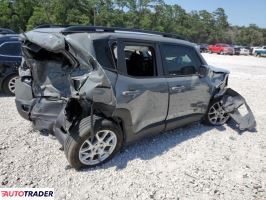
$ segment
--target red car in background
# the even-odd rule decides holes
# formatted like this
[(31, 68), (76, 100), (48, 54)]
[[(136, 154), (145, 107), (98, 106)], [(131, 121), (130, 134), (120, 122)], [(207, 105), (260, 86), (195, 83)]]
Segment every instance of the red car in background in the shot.
[(212, 53), (225, 54), (230, 55), (234, 55), (234, 48), (227, 44), (217, 44), (213, 45), (209, 45), (208, 48), (209, 52)]

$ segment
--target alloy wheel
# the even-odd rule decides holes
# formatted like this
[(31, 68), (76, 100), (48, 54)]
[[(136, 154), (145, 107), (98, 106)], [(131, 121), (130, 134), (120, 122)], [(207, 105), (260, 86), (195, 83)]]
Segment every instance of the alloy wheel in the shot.
[(222, 103), (221, 102), (217, 102), (212, 105), (213, 106), (209, 109), (208, 116), (209, 122), (213, 125), (223, 125), (229, 118), (229, 117), (228, 113), (226, 113), (222, 106)]
[(15, 89), (16, 81), (17, 81), (19, 77), (18, 76), (14, 76), (16, 77), (11, 78), (8, 83), (8, 88), (10, 92), (14, 94), (15, 93)]
[(86, 165), (95, 165), (100, 163), (107, 159), (112, 153), (114, 151), (117, 144), (117, 137), (115, 133), (113, 131), (109, 130), (101, 130), (96, 133), (94, 138), (92, 140), (91, 138), (84, 141), (84, 142), (81, 146), (79, 152), (79, 158), (80, 162)]

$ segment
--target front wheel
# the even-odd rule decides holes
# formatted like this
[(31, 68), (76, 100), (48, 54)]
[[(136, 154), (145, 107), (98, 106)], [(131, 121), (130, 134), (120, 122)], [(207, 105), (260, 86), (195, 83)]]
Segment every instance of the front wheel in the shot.
[(230, 116), (225, 111), (223, 108), (223, 107), (222, 103), (220, 99), (216, 99), (211, 101), (207, 112), (204, 120), (208, 125), (219, 126), (224, 124), (228, 121)]
[(69, 134), (65, 142), (64, 147), (65, 154), (71, 166), (77, 169), (83, 168), (94, 167), (100, 165), (109, 160), (121, 149), (123, 141), (122, 132), (119, 126), (111, 121), (101, 118), (96, 120), (94, 126), (94, 130), (95, 136), (91, 139), (91, 126), (90, 117), (82, 119), (77, 128)]

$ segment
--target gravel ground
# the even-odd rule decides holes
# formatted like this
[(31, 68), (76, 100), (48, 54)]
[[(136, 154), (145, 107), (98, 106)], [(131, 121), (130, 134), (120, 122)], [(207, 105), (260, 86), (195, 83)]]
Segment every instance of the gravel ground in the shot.
[(69, 167), (63, 152), (59, 150), (60, 145), (54, 138), (42, 136), (32, 130), (30, 123), (22, 119), (18, 114), (16, 110), (13, 97), (6, 97), (2, 95), (0, 101), (0, 187), (51, 187), (55, 189), (56, 199), (69, 199), (73, 200), (86, 199), (202, 199), (249, 199), (266, 199), (266, 113), (266, 59), (246, 56), (223, 56), (211, 54), (203, 54), (209, 64), (226, 68), (231, 71), (229, 86), (241, 93), (246, 99), (254, 113), (257, 121), (257, 132), (245, 132), (241, 134), (227, 125), (217, 128), (208, 127), (200, 124), (194, 124), (187, 127), (168, 132), (153, 138), (143, 140), (126, 148), (112, 160), (100, 167), (79, 172)]

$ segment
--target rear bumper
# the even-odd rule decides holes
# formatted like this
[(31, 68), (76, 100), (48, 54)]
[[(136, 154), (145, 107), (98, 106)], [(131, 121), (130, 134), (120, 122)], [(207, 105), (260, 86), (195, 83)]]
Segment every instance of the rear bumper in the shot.
[(64, 112), (62, 111), (57, 118), (57, 119), (53, 127), (53, 132), (55, 136), (61, 145), (64, 145), (65, 141), (67, 137), (67, 131), (65, 130), (66, 128), (66, 122)]
[(54, 127), (54, 134), (57, 139), (62, 146), (64, 146), (65, 141), (67, 137), (67, 133), (65, 133), (60, 129), (56, 127), (55, 129)]
[(65, 103), (61, 100), (52, 101), (48, 99), (38, 99), (37, 103), (32, 107), (30, 114), (30, 119), (33, 123), (33, 126), (35, 130), (44, 131), (48, 132), (50, 134), (54, 134), (54, 130), (53, 128), (55, 124), (59, 114), (64, 107)]
[(30, 118), (30, 112), (31, 108), (34, 103), (34, 99), (30, 101), (21, 100), (17, 99), (15, 99), (15, 103), (16, 103), (17, 110), (21, 117), (27, 120), (31, 121)]
[(42, 131), (46, 131), (51, 134), (54, 134), (54, 130), (53, 128), (59, 114), (63, 108), (65, 104), (61, 101), (56, 101), (48, 102), (50, 101), (37, 100), (41, 102), (40, 104), (36, 103), (37, 102), (36, 98), (31, 101), (26, 101), (15, 99), (17, 109), (19, 113), (23, 118), (27, 120), (32, 121), (33, 127), (36, 130)]
[(24, 82), (21, 82), (21, 80), (18, 80), (16, 86), (16, 97), (15, 101), (18, 112), (23, 118), (27, 120), (32, 121), (33, 125), (33, 129), (41, 131), (46, 131), (49, 133), (53, 134), (53, 127), (57, 119), (59, 114), (62, 110), (64, 108), (65, 102), (64, 100), (53, 98), (34, 98), (32, 94), (32, 90), (31, 85)]
[(31, 85), (21, 81), (21, 79), (18, 79), (16, 83), (16, 97), (15, 101), (17, 109), (19, 113), (24, 119), (29, 120), (30, 120), (30, 112), (32, 108), (32, 107), (35, 103), (35, 99), (32, 94), (32, 92)]
[[(60, 144), (64, 145), (65, 140), (67, 135), (63, 128), (64, 126), (64, 117), (62, 116), (60, 117), (58, 116), (61, 110), (63, 110), (64, 104), (61, 102), (56, 102), (58, 103), (53, 102), (53, 104), (58, 108), (52, 112), (48, 113), (42, 112), (44, 113), (36, 112), (31, 113), (31, 110), (34, 110), (35, 100), (34, 98), (32, 101), (26, 101), (15, 99), (17, 109), (19, 113), (23, 118), (32, 122), (33, 129), (54, 135), (56, 137)], [(42, 110), (46, 107), (47, 107), (51, 106), (48, 104), (42, 104)], [(62, 115), (65, 113), (61, 111)]]

